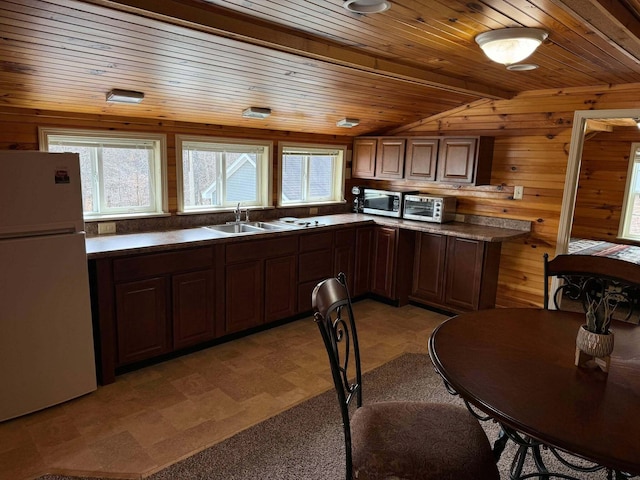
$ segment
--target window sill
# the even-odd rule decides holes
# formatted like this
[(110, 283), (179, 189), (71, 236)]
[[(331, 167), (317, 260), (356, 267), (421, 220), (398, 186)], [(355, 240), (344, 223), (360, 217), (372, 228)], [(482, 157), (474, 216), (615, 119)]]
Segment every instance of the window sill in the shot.
[(137, 213), (135, 214), (121, 214), (107, 215), (87, 217), (83, 218), (85, 223), (96, 223), (100, 222), (122, 220), (155, 218), (168, 217), (172, 215), (169, 213)]
[[(179, 211), (175, 214), (181, 216), (186, 215), (204, 215), (208, 214), (229, 213), (235, 211), (236, 207), (224, 207), (222, 208), (213, 209), (190, 211)], [(247, 210), (252, 211), (272, 210), (276, 208), (272, 206), (242, 206), (241, 204), (240, 209), (243, 211)]]
[(288, 204), (278, 205), (277, 209), (278, 208), (289, 208), (312, 207), (316, 207), (336, 205), (342, 205), (347, 203), (346, 200), (341, 200), (339, 201), (316, 202), (310, 203), (302, 203)]

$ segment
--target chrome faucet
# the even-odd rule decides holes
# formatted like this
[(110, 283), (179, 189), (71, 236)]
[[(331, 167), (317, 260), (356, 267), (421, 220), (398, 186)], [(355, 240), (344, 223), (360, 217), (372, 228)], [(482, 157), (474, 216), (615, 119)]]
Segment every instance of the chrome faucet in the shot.
[(234, 211), (235, 217), (235, 221), (236, 223), (240, 223), (241, 219), (241, 212), (240, 207), (240, 203), (239, 201), (236, 208)]

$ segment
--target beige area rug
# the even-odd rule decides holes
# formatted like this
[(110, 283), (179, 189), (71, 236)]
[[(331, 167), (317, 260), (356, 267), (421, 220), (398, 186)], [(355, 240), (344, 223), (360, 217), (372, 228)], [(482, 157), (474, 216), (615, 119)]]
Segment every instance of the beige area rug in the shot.
[[(344, 479), (344, 443), (340, 417), (335, 391), (331, 390), (309, 400), (246, 430), (224, 441), (148, 477), (152, 480), (203, 480), (207, 479), (242, 480), (335, 480)], [(461, 400), (447, 392), (440, 377), (435, 373), (429, 357), (423, 354), (406, 354), (364, 375), (363, 383), (364, 403), (393, 400), (414, 400), (463, 404)], [(502, 479), (508, 479), (510, 463), (515, 453), (515, 446), (511, 441), (498, 464)], [(497, 438), (499, 427), (493, 421), (481, 422), (491, 442)], [(547, 452), (543, 452), (547, 465), (555, 471), (569, 473)], [(603, 471), (575, 476), (586, 480), (607, 478)], [(75, 480), (79, 478), (55, 475), (45, 475), (38, 480)], [(563, 478), (556, 476), (548, 478)]]

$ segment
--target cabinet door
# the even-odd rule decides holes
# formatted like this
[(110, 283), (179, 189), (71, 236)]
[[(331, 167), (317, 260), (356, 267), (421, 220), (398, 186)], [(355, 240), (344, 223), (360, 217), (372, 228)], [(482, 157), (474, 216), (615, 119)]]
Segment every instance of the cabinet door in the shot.
[(354, 288), (352, 296), (357, 296), (369, 293), (371, 289), (371, 261), (373, 242), (373, 227), (356, 228), (356, 253), (354, 279)]
[(372, 137), (370, 138), (358, 138), (354, 139), (353, 148), (352, 171), (352, 176), (356, 178), (375, 178), (375, 172), (376, 151), (377, 143), (377, 138)]
[(422, 232), (417, 235), (415, 251), (415, 264), (413, 274), (412, 296), (427, 301), (441, 303), (444, 298), (444, 273), (446, 253), (447, 237), (443, 235)]
[(394, 285), (395, 275), (395, 260), (397, 229), (385, 227), (376, 227), (375, 232), (372, 262), (373, 271), (371, 275), (372, 279), (371, 292), (390, 299), (395, 299)]
[(410, 180), (431, 181), (435, 181), (436, 179), (439, 140), (438, 138), (409, 138), (407, 142), (405, 173), (405, 178)]
[(355, 228), (337, 230), (335, 233), (334, 266), (334, 275), (343, 272), (346, 276), (347, 284), (350, 294), (353, 294), (354, 288), (355, 254), (356, 245), (355, 234)]
[(179, 349), (207, 341), (215, 338), (214, 291), (214, 275), (212, 270), (199, 271), (175, 275), (172, 278), (173, 320), (173, 349)]
[(304, 233), (299, 236), (298, 282), (298, 309), (299, 313), (311, 311), (312, 307), (311, 294), (316, 285), (321, 281), (333, 275), (334, 233), (330, 231), (328, 232), (317, 231), (314, 233)]
[(388, 138), (382, 138), (378, 140), (375, 168), (375, 177), (389, 179), (402, 179), (403, 175), (405, 148), (405, 138), (390, 137)]
[(265, 261), (265, 322), (270, 322), (286, 318), (292, 316), (296, 313), (297, 285), (297, 260), (296, 256), (287, 256), (278, 258), (270, 258)]
[(478, 309), (480, 290), (483, 272), (483, 262), (485, 246), (485, 242), (455, 237), (449, 237), (447, 245), (447, 258), (445, 292), (445, 302), (452, 306), (470, 310)]
[(171, 350), (170, 339), (170, 331), (168, 325), (168, 297), (169, 283), (167, 277), (158, 277), (149, 279), (115, 285), (116, 302), (117, 348), (117, 365), (121, 366), (150, 358), (167, 353)]
[(264, 320), (264, 283), (263, 279), (264, 261), (259, 260), (249, 262), (234, 264), (226, 266), (225, 291), (226, 306), (225, 311), (225, 334), (241, 331), (253, 327), (261, 325)]
[(470, 184), (474, 183), (477, 138), (445, 138), (441, 140), (438, 159), (438, 181), (446, 182)]

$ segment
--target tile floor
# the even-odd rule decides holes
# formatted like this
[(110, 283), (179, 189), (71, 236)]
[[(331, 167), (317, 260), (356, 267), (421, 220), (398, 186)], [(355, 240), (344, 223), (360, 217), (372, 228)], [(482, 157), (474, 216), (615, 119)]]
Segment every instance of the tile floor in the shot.
[[(119, 376), (114, 384), (100, 387), (96, 392), (58, 406), (11, 421), (0, 423), (0, 480), (29, 480), (46, 473), (93, 475), (109, 478), (142, 478), (332, 387), (327, 357), (317, 328), (310, 317), (182, 357)], [(363, 367), (366, 372), (405, 352), (426, 352), (429, 333), (446, 317), (415, 306), (393, 307), (370, 300), (363, 300), (353, 305), (359, 329)]]

